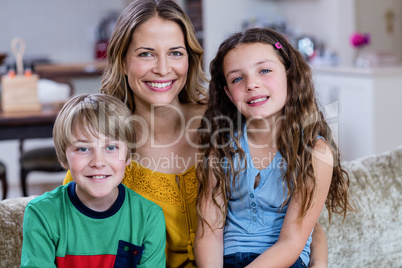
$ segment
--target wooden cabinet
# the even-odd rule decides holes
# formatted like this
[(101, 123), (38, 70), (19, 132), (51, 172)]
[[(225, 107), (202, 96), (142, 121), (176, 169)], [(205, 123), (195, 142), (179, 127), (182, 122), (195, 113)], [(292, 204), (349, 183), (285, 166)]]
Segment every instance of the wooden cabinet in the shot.
[(340, 148), (343, 160), (350, 160), (370, 154), (377, 154), (394, 148), (402, 143), (402, 67), (370, 69), (338, 67), (330, 68), (313, 68), (314, 79), (316, 87), (316, 93), (322, 109), (329, 123)]

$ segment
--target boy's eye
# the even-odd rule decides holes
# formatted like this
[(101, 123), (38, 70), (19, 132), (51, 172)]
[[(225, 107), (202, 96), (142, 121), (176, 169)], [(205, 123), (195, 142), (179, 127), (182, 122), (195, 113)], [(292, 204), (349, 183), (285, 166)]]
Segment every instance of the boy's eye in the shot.
[(77, 150), (79, 152), (87, 152), (89, 149), (85, 147), (78, 147)]
[(108, 145), (106, 149), (109, 151), (113, 151), (118, 149), (119, 148), (115, 145)]
[(234, 79), (233, 78), (232, 83), (236, 83), (241, 81), (242, 79), (242, 77), (238, 77)]

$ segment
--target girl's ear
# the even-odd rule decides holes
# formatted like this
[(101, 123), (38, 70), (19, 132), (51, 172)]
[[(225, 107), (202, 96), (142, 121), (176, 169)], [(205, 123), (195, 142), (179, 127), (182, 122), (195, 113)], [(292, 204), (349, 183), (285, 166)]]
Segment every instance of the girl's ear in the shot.
[(232, 102), (233, 102), (233, 99), (231, 94), (227, 87), (228, 86), (224, 86), (224, 89), (227, 95)]

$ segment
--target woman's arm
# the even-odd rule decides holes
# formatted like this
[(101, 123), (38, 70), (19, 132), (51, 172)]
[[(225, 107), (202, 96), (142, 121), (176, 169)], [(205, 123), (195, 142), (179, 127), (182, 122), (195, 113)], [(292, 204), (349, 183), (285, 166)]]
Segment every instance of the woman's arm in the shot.
[[(212, 183), (208, 185), (207, 192), (200, 205), (200, 214), (210, 226), (210, 227), (198, 217), (198, 224), (195, 242), (195, 249), (194, 249), (197, 266), (201, 268), (205, 267), (209, 268), (218, 267), (223, 267), (223, 215), (217, 206), (213, 203), (212, 196)], [(219, 193), (216, 199), (219, 205), (223, 205), (222, 193)], [(211, 173), (209, 181), (214, 184), (215, 184), (216, 179)]]
[(312, 268), (326, 268), (328, 264), (328, 248), (327, 241), (325, 233), (323, 229), (319, 223), (316, 223), (312, 236), (312, 241), (310, 245), (310, 260), (309, 267)]
[(301, 221), (298, 220), (301, 205), (299, 196), (293, 196), (289, 205), (278, 240), (275, 244), (264, 252), (247, 267), (289, 267), (294, 264), (300, 255), (309, 237), (325, 203), (332, 177), (333, 165), (333, 157), (331, 152), (324, 140), (317, 140), (313, 153), (313, 164), (318, 190), (313, 205)]

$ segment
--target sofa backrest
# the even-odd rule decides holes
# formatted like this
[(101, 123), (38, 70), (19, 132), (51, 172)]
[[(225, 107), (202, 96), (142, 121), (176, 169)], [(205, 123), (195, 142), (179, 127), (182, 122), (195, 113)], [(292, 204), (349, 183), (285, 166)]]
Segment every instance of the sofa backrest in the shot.
[(20, 263), (22, 243), (23, 236), (22, 229), (23, 219), (25, 208), (28, 202), (36, 196), (31, 196), (29, 197), (24, 197), (7, 199), (0, 201), (0, 267), (8, 267), (6, 268), (20, 267)]
[(357, 212), (347, 216), (344, 224), (341, 216), (333, 214), (330, 225), (328, 225), (328, 214), (325, 208), (319, 220), (327, 236), (329, 253), (328, 257), (329, 267), (402, 267), (402, 146), (391, 151), (378, 155), (374, 155), (343, 163), (344, 167), (350, 176), (350, 195), (357, 208)]

